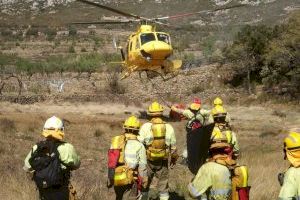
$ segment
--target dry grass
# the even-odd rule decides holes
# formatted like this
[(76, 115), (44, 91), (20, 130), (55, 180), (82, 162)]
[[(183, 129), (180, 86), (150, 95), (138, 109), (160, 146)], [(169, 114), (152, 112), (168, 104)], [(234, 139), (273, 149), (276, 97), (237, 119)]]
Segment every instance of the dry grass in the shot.
[[(116, 114), (99, 114), (89, 111), (78, 113), (78, 111), (84, 110), (81, 105), (73, 106), (73, 112), (71, 108), (73, 105), (65, 106), (66, 110), (60, 109), (56, 106), (40, 107), (35, 105), (19, 107), (21, 106), (5, 105), (15, 107), (10, 109), (0, 108), (0, 151), (1, 155), (0, 162), (0, 179), (2, 186), (0, 189), (0, 199), (14, 200), (12, 199), (33, 200), (36, 196), (35, 187), (29, 176), (22, 170), (23, 161), (33, 144), (40, 140), (40, 132), (45, 119), (54, 113), (68, 121), (66, 129), (66, 140), (73, 144), (76, 148), (82, 159), (82, 163), (81, 168), (73, 173), (72, 181), (78, 192), (79, 198), (83, 200), (104, 199), (113, 199), (113, 190), (108, 191), (106, 187), (106, 153), (109, 146), (111, 137), (121, 133), (122, 129), (122, 122), (126, 116), (120, 112)], [(283, 161), (282, 148), (282, 141), (283, 135), (281, 131), (287, 126), (296, 125), (299, 123), (299, 111), (291, 111), (287, 109), (281, 111), (287, 113), (293, 112), (291, 118), (289, 114), (284, 118), (273, 114), (273, 110), (260, 107), (230, 107), (227, 109), (231, 112), (235, 129), (238, 135), (242, 152), (242, 157), (238, 163), (248, 165), (250, 170), (250, 182), (252, 187), (251, 194), (251, 199), (260, 200), (267, 200), (276, 199), (279, 191), (279, 185), (277, 181), (277, 174), (288, 167), (288, 163)], [(173, 199), (189, 199), (186, 188), (186, 186), (192, 177), (185, 166), (177, 165), (174, 169), (170, 171), (170, 189), (172, 193)], [(174, 122), (178, 143), (179, 151), (183, 150), (185, 142), (184, 122)], [(5, 121), (10, 123), (3, 123)]]

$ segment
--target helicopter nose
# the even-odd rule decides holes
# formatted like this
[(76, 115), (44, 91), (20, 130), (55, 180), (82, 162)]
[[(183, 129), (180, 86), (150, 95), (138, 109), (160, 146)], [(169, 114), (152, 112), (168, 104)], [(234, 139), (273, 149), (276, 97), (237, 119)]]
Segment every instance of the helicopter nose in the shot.
[(149, 54), (150, 54), (152, 59), (164, 59), (171, 55), (172, 53), (172, 49), (170, 45), (164, 42), (158, 41), (153, 41), (155, 42), (150, 42), (144, 46), (143, 50)]

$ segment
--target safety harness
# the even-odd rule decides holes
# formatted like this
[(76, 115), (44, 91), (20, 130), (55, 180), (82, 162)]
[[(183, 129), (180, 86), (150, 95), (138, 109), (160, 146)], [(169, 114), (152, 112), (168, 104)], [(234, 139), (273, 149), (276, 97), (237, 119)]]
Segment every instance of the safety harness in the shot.
[(125, 147), (127, 143), (128, 140), (137, 140), (137, 136), (132, 134), (122, 134), (124, 135), (117, 136), (113, 138), (112, 143), (112, 147), (113, 149), (117, 149), (119, 150), (119, 154), (114, 172), (114, 186), (122, 186), (126, 185), (133, 184), (136, 179), (137, 181), (137, 178), (138, 174), (137, 169), (132, 169), (126, 164), (125, 159)]
[(226, 166), (229, 170), (231, 174), (232, 190), (232, 200), (249, 200), (249, 196), (250, 188), (251, 188), (248, 184), (248, 167), (243, 165), (238, 165), (235, 160), (233, 160), (230, 156), (226, 155), (217, 155), (212, 158), (209, 161), (218, 163), (219, 164)]
[(151, 131), (153, 135), (153, 140), (151, 144), (147, 146), (147, 159), (151, 161), (165, 160), (168, 159), (169, 153), (169, 149), (167, 145), (166, 144), (166, 124), (162, 119), (158, 118), (153, 118), (151, 121), (152, 125), (151, 127)]

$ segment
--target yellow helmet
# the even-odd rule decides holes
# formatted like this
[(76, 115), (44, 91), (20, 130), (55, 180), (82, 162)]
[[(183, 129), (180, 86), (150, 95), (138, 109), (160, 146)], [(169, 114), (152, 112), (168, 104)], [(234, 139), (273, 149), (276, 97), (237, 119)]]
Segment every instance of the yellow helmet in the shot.
[(294, 130), (290, 132), (288, 136), (284, 139), (284, 144), (285, 148), (284, 149), (285, 155), (285, 159), (288, 159), (293, 166), (296, 167), (300, 167), (300, 130), (298, 129), (299, 130)]
[(295, 130), (295, 131), (290, 132), (288, 136), (284, 139), (284, 145), (287, 151), (288, 150), (293, 150), (300, 149), (300, 131)]
[(214, 99), (213, 103), (216, 107), (216, 105), (221, 105), (222, 107), (223, 103), (223, 102), (221, 98), (218, 97)]
[(141, 126), (141, 124), (138, 118), (134, 116), (130, 116), (130, 117), (126, 119), (123, 125), (124, 130), (125, 129), (138, 130), (139, 130), (139, 129)]
[(164, 107), (160, 104), (158, 102), (154, 101), (148, 108), (148, 114), (151, 116), (158, 116), (162, 115), (163, 111), (164, 111)]
[(192, 110), (197, 111), (201, 108), (201, 104), (197, 103), (192, 103), (192, 105), (191, 103), (189, 108)]
[(224, 115), (225, 114), (226, 116), (227, 112), (226, 109), (222, 106), (221, 105), (217, 105), (211, 110), (211, 114), (214, 116), (215, 115)]

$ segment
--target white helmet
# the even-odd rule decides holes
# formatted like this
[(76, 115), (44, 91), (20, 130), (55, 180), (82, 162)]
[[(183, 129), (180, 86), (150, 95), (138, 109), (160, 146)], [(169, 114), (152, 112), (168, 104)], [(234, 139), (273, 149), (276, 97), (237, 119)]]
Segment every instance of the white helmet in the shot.
[(62, 130), (62, 131), (64, 130), (64, 126), (63, 121), (59, 118), (55, 117), (57, 116), (52, 116), (51, 118), (47, 119), (44, 125), (44, 130)]

